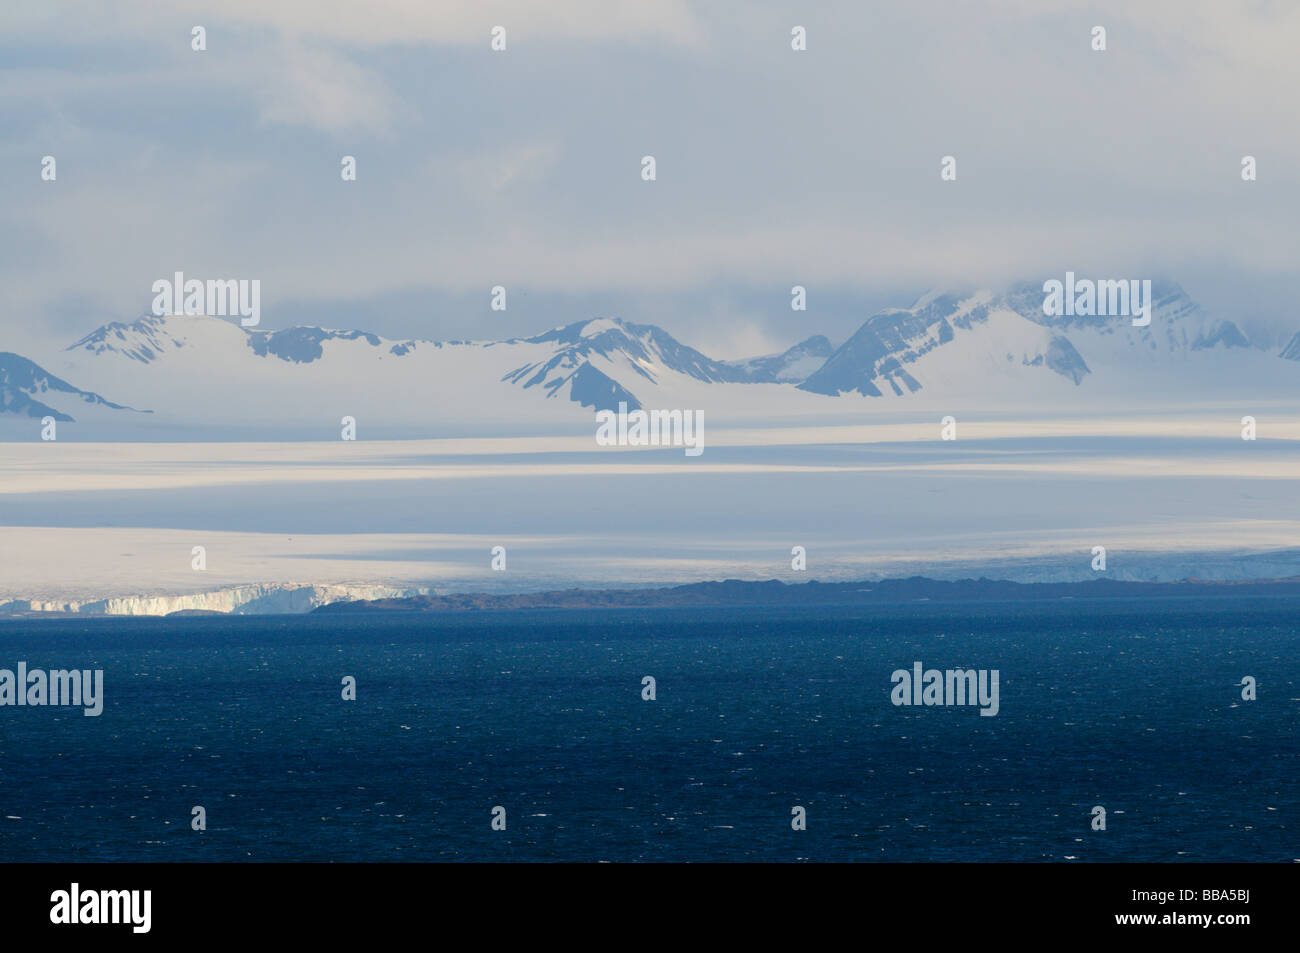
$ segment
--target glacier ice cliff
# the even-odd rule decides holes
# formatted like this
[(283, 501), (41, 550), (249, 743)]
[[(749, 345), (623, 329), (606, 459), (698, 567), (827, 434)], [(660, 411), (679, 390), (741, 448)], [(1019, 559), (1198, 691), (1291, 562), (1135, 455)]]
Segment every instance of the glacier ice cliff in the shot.
[(429, 594), (429, 588), (399, 588), (377, 585), (279, 583), (241, 585), (204, 592), (178, 595), (129, 595), (79, 601), (20, 599), (0, 602), (0, 614), (40, 612), (125, 616), (161, 616), (180, 611), (208, 611), (232, 614), (282, 614), (305, 613), (319, 606), (339, 601), (399, 598)]

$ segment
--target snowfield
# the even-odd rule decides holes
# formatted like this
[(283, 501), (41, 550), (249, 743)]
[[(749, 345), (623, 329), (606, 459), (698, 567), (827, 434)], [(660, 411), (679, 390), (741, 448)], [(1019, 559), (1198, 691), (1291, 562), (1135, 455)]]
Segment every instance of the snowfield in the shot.
[[(286, 443), (6, 443), (0, 510), (0, 607), (7, 603), (87, 604), (116, 600), (84, 611), (168, 612), (180, 608), (241, 609), (239, 587), (264, 587), (250, 611), (306, 609), (343, 592), (291, 595), (305, 586), (438, 591), (523, 591), (580, 586), (640, 585), (718, 579), (840, 580), (905, 575), (1053, 580), (1093, 579), (1092, 548), (1106, 546), (1109, 579), (1264, 578), (1300, 575), (1300, 516), (1293, 499), (1300, 468), (1300, 416), (1260, 416), (1258, 441), (1242, 441), (1235, 420), (1218, 416), (959, 421), (957, 441), (940, 441), (938, 420), (849, 427), (709, 431), (704, 456), (686, 459), (677, 449), (600, 448), (588, 437)], [(808, 572), (791, 571), (793, 546), (807, 549)], [(491, 548), (506, 547), (506, 571), (491, 570)], [(207, 570), (192, 569), (193, 547), (205, 547)]]

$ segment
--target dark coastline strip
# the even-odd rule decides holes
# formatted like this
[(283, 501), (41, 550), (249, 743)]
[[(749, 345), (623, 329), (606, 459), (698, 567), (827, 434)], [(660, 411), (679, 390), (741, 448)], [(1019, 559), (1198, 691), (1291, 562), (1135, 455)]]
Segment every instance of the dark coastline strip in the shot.
[(314, 609), (315, 613), (342, 613), (372, 611), (415, 611), (428, 612), (482, 609), (707, 607), (864, 605), (928, 600), (939, 602), (994, 601), (1035, 602), (1060, 599), (1209, 598), (1252, 596), (1300, 597), (1300, 578), (1220, 582), (1199, 580), (1160, 583), (1101, 580), (1066, 583), (1021, 583), (988, 579), (948, 581), (914, 577), (877, 581), (788, 584), (778, 580), (756, 582), (733, 580), (641, 589), (572, 589), (527, 593), (458, 593), (367, 601), (337, 602)]

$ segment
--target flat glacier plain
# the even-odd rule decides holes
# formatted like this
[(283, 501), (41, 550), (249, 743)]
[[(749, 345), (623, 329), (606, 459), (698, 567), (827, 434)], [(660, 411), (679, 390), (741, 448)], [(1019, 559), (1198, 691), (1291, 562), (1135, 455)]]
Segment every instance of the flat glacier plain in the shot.
[[(0, 604), (34, 600), (54, 605), (125, 598), (127, 613), (195, 607), (183, 598), (241, 587), (338, 586), (448, 591), (527, 591), (570, 586), (637, 586), (717, 579), (839, 580), (909, 575), (1060, 581), (1093, 579), (1092, 548), (1107, 547), (1106, 577), (1119, 580), (1236, 579), (1300, 576), (1300, 521), (1294, 494), (1300, 457), (1300, 416), (1261, 417), (1259, 440), (1242, 441), (1237, 420), (1221, 413), (1140, 417), (960, 420), (957, 441), (940, 441), (937, 419), (706, 431), (704, 455), (687, 459), (679, 448), (600, 448), (589, 433), (511, 438), (289, 442), (6, 442), (0, 472)], [(506, 546), (507, 570), (491, 570), (490, 549)], [(794, 545), (807, 550), (807, 572), (790, 569)], [(207, 570), (191, 568), (195, 546), (206, 548)]]

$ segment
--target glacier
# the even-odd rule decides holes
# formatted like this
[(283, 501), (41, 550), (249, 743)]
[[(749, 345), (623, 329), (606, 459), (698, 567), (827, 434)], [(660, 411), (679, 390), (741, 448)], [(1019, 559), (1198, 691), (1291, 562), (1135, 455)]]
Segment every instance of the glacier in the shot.
[(101, 616), (162, 616), (181, 611), (216, 612), (235, 615), (252, 614), (302, 614), (329, 603), (367, 599), (398, 598), (433, 593), (428, 587), (404, 588), (374, 585), (280, 583), (243, 585), (185, 594), (126, 595), (71, 601), (31, 599), (0, 602), (0, 616), (31, 612), (48, 613), (66, 613)]

